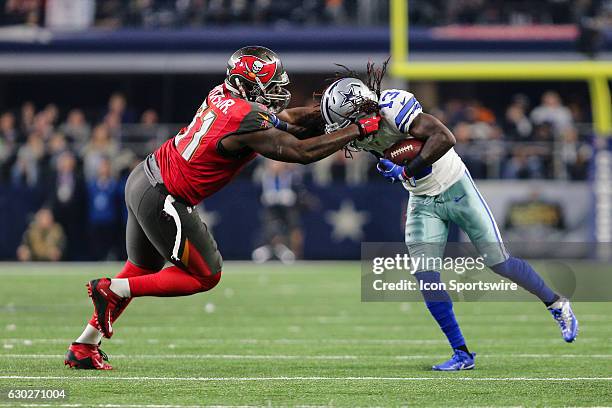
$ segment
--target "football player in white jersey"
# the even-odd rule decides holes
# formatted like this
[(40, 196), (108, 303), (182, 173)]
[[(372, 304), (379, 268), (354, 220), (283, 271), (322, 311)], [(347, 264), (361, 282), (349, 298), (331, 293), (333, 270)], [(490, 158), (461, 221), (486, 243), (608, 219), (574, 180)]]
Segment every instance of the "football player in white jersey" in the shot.
[[(573, 342), (578, 332), (578, 323), (569, 301), (552, 291), (527, 262), (508, 254), (492, 214), (461, 159), (454, 150), (455, 138), (450, 130), (435, 117), (424, 112), (413, 93), (397, 89), (380, 90), (380, 84), (385, 68), (372, 78), (373, 69), (368, 68), (368, 85), (356, 77), (341, 78), (332, 83), (324, 92), (321, 99), (321, 111), (328, 131), (343, 128), (366, 114), (378, 114), (382, 117), (377, 135), (351, 144), (353, 148), (370, 152), (379, 158), (378, 171), (390, 182), (400, 181), (410, 193), (405, 232), (405, 240), (411, 258), (442, 259), (447, 238), (449, 222), (453, 222), (464, 231), (494, 272), (513, 281), (539, 298), (546, 306), (558, 324), (565, 342)], [(441, 364), (433, 366), (433, 370), (456, 371), (475, 368), (475, 354), (469, 351), (454, 314), (450, 296), (443, 290), (421, 291), (428, 309), (446, 336), (453, 350), (451, 359)], [(384, 151), (397, 142), (409, 138), (417, 138), (424, 142), (420, 153), (404, 167), (383, 158)], [(418, 282), (440, 283), (440, 271), (421, 269), (414, 274)]]

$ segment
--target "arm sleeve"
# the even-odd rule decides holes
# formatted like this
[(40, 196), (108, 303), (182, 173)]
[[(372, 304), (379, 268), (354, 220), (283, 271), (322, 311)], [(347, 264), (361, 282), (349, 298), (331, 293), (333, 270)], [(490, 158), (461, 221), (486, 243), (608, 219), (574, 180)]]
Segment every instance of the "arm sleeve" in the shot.
[(408, 134), (410, 126), (415, 117), (423, 111), (421, 105), (413, 94), (407, 91), (390, 89), (392, 90), (385, 90), (381, 95), (379, 104), (381, 114), (385, 119), (388, 124), (396, 130), (402, 133)]
[(247, 133), (264, 130), (275, 127), (275, 123), (280, 120), (276, 116), (266, 110), (265, 107), (255, 103), (250, 103), (251, 109), (241, 120), (238, 130), (235, 132), (236, 134)]

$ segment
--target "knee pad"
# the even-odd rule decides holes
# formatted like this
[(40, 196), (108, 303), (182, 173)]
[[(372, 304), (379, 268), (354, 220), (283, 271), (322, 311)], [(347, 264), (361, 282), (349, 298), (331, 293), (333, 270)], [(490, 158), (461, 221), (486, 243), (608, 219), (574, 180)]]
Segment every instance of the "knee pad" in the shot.
[(220, 275), (222, 264), (222, 258), (218, 251), (216, 251), (207, 255), (201, 253), (190, 241), (186, 241), (181, 261), (188, 271), (193, 275), (199, 279), (201, 277), (211, 277), (215, 275)]

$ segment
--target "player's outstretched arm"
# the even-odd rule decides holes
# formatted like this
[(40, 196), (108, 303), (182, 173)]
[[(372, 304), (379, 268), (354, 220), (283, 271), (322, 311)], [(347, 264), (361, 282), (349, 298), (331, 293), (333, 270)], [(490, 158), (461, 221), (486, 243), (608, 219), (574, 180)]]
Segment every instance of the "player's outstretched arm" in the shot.
[(319, 135), (324, 127), (319, 106), (305, 107), (307, 106), (286, 109), (276, 115), (281, 120), (288, 124), (287, 131), (300, 139), (303, 139)]
[(439, 120), (430, 114), (424, 113), (420, 113), (412, 122), (409, 129), (409, 134), (417, 139), (424, 140), (425, 142), (419, 155), (406, 166), (406, 173), (408, 176), (416, 174), (426, 167), (431, 165), (439, 159), (455, 145), (456, 139), (450, 130)]
[(314, 118), (320, 120), (321, 118), (320, 108), (317, 106), (306, 106), (302, 107), (289, 108), (282, 111), (277, 114), (278, 118), (286, 122), (291, 124), (300, 126), (304, 126), (306, 122), (310, 121)]
[[(268, 158), (285, 162), (308, 164), (322, 159), (341, 149), (353, 140), (365, 137), (376, 132), (378, 128), (379, 117), (361, 119), (355, 124), (350, 125), (346, 128), (330, 133), (302, 140), (285, 131), (275, 128), (237, 135), (231, 138), (226, 139), (228, 143), (224, 143), (224, 148), (237, 151), (239, 147), (248, 147)], [(241, 146), (235, 146), (237, 142)]]

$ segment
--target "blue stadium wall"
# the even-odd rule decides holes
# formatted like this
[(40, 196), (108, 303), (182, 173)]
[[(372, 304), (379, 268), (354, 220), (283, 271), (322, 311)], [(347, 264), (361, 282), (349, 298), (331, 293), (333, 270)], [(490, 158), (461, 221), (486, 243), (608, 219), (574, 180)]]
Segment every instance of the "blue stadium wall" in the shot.
[[(360, 253), (360, 242), (362, 238), (374, 241), (403, 241), (402, 212), (408, 197), (404, 190), (398, 186), (391, 186), (384, 183), (373, 183), (357, 187), (350, 187), (340, 184), (323, 188), (309, 187), (307, 191), (321, 201), (315, 210), (302, 212), (302, 223), (305, 235), (305, 257), (311, 259), (357, 259)], [(254, 247), (259, 241), (262, 210), (259, 186), (247, 180), (237, 180), (206, 201), (203, 208), (206, 213), (212, 214), (215, 221), (210, 225), (225, 259), (248, 259)], [(27, 190), (4, 186), (0, 188), (0, 223), (1, 227), (0, 242), (0, 259), (14, 259), (17, 248), (33, 212), (44, 202), (41, 194)], [(352, 213), (363, 218), (363, 223), (355, 226), (348, 234), (335, 239), (333, 235), (334, 227), (331, 216), (342, 208), (341, 216), (350, 217)]]
[[(38, 35), (33, 34), (29, 41), (0, 40), (0, 52), (135, 52), (139, 53), (154, 52), (227, 52), (249, 44), (262, 44), (281, 52), (297, 52), (380, 53), (390, 49), (389, 31), (388, 27), (355, 29), (351, 28), (294, 28), (290, 30), (246, 27), (212, 27), (201, 29), (169, 30), (89, 30), (85, 32), (42, 32)], [(571, 51), (575, 49), (576, 34), (525, 38), (508, 38), (496, 33), (497, 38), (489, 40), (459, 33), (455, 35), (440, 34), (440, 30), (424, 28), (411, 28), (410, 33), (410, 47), (412, 51), (443, 52), (518, 52)], [(603, 31), (601, 50), (612, 50), (612, 30)], [(528, 26), (524, 31), (530, 31)]]
[[(404, 211), (408, 198), (407, 192), (400, 186), (379, 182), (354, 187), (339, 183), (324, 187), (308, 186), (308, 191), (319, 203), (316, 209), (302, 212), (302, 223), (305, 236), (304, 257), (308, 259), (360, 259), (361, 241), (380, 242), (404, 242)], [(545, 200), (557, 203), (562, 207), (566, 219), (567, 229), (563, 235), (553, 238), (562, 242), (588, 242), (593, 240), (593, 216), (591, 186), (589, 182), (537, 181), (490, 181), (478, 181), (479, 188), (486, 198), (502, 230), (508, 208), (512, 202), (529, 198), (536, 191)], [(239, 179), (205, 201), (203, 208), (205, 215), (211, 216), (214, 221), (210, 226), (225, 259), (249, 259), (251, 252), (261, 237), (261, 218), (260, 187), (248, 180)], [(42, 194), (6, 186), (0, 188), (0, 259), (14, 259), (16, 249), (33, 212), (43, 203)], [(451, 230), (450, 241), (465, 240), (456, 230)]]

